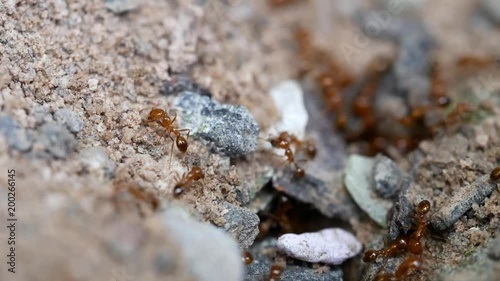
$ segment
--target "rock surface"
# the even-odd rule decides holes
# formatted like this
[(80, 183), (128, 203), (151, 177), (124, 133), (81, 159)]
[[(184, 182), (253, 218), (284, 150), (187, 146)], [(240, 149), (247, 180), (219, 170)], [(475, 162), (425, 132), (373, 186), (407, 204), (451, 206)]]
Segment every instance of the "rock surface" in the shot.
[(358, 241), (354, 235), (340, 228), (328, 228), (315, 233), (291, 234), (285, 234), (279, 237), (276, 246), (278, 250), (287, 254), (288, 255), (297, 259), (313, 263), (318, 262), (335, 265), (341, 264), (346, 260), (355, 256), (362, 250), (362, 244)]
[(237, 243), (228, 235), (222, 231), (208, 224), (195, 221), (189, 218), (187, 214), (181, 209), (175, 209), (165, 212), (162, 216), (164, 226), (174, 242), (178, 243), (182, 256), (183, 261), (190, 266), (190, 270), (196, 280), (203, 281), (221, 280), (236, 281), (240, 281), (243, 275), (243, 265), (241, 262), (241, 255)]
[(256, 150), (259, 131), (259, 126), (247, 109), (242, 106), (221, 104), (211, 100), (208, 96), (203, 96), (193, 92), (184, 92), (174, 100), (174, 105), (182, 111), (182, 126), (191, 130), (191, 135), (196, 138), (200, 138), (210, 143), (214, 144), (214, 149), (219, 153), (232, 157), (236, 157), (248, 154)]
[(59, 109), (54, 113), (54, 117), (55, 121), (66, 126), (71, 132), (76, 133), (80, 132), (83, 128), (84, 124), (82, 118), (68, 108), (62, 108), (60, 109)]
[(224, 227), (225, 231), (227, 232), (237, 240), (240, 248), (245, 249), (252, 245), (259, 232), (259, 217), (249, 209), (238, 207), (226, 202), (223, 206), (227, 209), (227, 213), (223, 216), (226, 220)]
[(460, 189), (460, 191), (456, 193), (436, 212), (432, 215), (431, 220), (432, 226), (436, 229), (442, 231), (449, 228), (457, 221), (471, 208), (473, 204), (479, 204), (483, 202), (485, 198), (491, 194), (494, 190), (498, 188), (499, 183), (491, 182), (489, 174), (480, 177), (472, 183)]

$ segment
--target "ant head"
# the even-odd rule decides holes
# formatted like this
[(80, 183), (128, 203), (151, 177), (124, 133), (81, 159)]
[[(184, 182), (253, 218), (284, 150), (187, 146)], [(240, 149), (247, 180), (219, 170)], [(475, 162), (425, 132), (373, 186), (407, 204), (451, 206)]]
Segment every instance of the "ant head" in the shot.
[(490, 179), (493, 181), (499, 181), (500, 179), (500, 167), (497, 167), (493, 169), (490, 175)]
[(187, 151), (188, 145), (187, 140), (182, 136), (178, 136), (176, 140), (176, 145), (179, 150), (180, 151), (184, 153)]
[(193, 166), (190, 172), (195, 178), (204, 178), (204, 173), (202, 169), (198, 166)]
[(166, 114), (164, 110), (162, 109), (157, 108), (153, 108), (150, 112), (147, 118), (148, 121), (154, 121), (161, 120)]
[(177, 185), (174, 188), (174, 189), (173, 193), (175, 198), (179, 197), (184, 191), (185, 190), (181, 187)]
[(430, 210), (430, 202), (428, 200), (424, 200), (420, 202), (417, 207), (417, 212), (423, 214), (428, 213)]
[(298, 166), (294, 174), (294, 176), (297, 178), (303, 178), (305, 176), (305, 172), (303, 168), (299, 167)]
[(374, 262), (377, 258), (378, 256), (377, 251), (373, 250), (370, 250), (366, 251), (363, 257), (363, 262), (368, 263)]

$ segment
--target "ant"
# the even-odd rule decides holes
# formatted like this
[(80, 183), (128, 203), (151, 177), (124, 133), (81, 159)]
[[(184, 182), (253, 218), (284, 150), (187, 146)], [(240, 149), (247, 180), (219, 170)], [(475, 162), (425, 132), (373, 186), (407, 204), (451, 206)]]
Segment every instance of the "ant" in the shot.
[[(174, 138), (170, 135), (173, 134), (176, 138), (175, 143), (179, 151), (183, 153), (187, 152), (188, 144), (187, 140), (189, 137), (190, 129), (175, 129), (173, 125), (176, 119), (177, 115), (175, 115), (171, 120), (170, 116), (162, 109), (154, 108), (150, 111), (146, 122), (150, 123), (151, 122), (155, 122), (165, 129), (169, 137), (172, 141), (171, 151), (170, 156), (170, 164), (171, 162), (174, 143)], [(187, 135), (185, 139), (181, 134), (181, 132), (187, 132)]]
[(278, 264), (274, 264), (271, 266), (270, 273), (268, 279), (268, 281), (279, 281), (284, 270), (284, 267)]
[[(299, 166), (295, 160), (295, 155), (291, 148), (291, 144), (301, 144), (301, 143), (295, 136), (290, 134), (286, 132), (281, 132), (279, 136), (275, 138), (271, 138), (268, 140), (274, 148), (280, 148), (286, 150), (284, 155), (287, 159), (285, 160), (294, 165), (296, 169), (294, 175), (298, 178), (304, 177), (305, 173), (304, 169)], [(316, 150), (315, 148), (310, 151), (310, 155), (316, 155)]]
[(194, 182), (204, 178), (204, 173), (200, 167), (198, 166), (193, 166), (190, 171), (186, 174), (185, 172), (182, 177), (177, 179), (177, 183), (174, 188), (174, 197), (178, 197), (184, 192), (184, 188), (188, 186)]
[(243, 253), (242, 260), (247, 265), (248, 265), (252, 263), (254, 259), (252, 254), (250, 252), (246, 251)]
[(409, 243), (408, 244), (408, 249), (412, 254), (421, 255), (423, 251), (422, 244), (420, 241), (425, 235), (427, 232), (427, 221), (424, 216), (430, 211), (430, 202), (427, 200), (422, 200), (417, 206), (416, 210), (417, 214), (418, 224), (417, 229), (411, 234)]
[(400, 235), (400, 236), (390, 244), (388, 248), (379, 250), (370, 250), (366, 251), (364, 255), (362, 260), (366, 263), (370, 263), (375, 261), (379, 256), (382, 256), (387, 258), (401, 253), (407, 250), (409, 241), (409, 237), (405, 235)]
[(416, 206), (417, 229), (409, 236), (404, 234), (399, 235), (397, 239), (392, 242), (387, 248), (379, 250), (367, 250), (364, 255), (362, 260), (366, 263), (374, 262), (380, 256), (387, 258), (401, 254), (407, 251), (415, 256), (411, 256), (400, 265), (394, 274), (380, 273), (375, 277), (375, 281), (395, 280), (401, 280), (402, 277), (409, 275), (410, 271), (420, 269), (421, 267), (421, 261), (419, 256), (423, 253), (423, 246), (421, 240), (426, 234), (428, 221), (426, 219), (426, 215), (430, 210), (431, 206), (429, 200), (423, 200)]
[(377, 281), (382, 281), (403, 280), (403, 278), (408, 276), (415, 271), (421, 269), (422, 265), (422, 262), (420, 258), (416, 256), (411, 256), (401, 263), (394, 274), (382, 273), (377, 274), (374, 280)]
[(500, 166), (495, 168), (494, 168), (491, 173), (490, 176), (491, 181), (499, 181), (500, 179)]

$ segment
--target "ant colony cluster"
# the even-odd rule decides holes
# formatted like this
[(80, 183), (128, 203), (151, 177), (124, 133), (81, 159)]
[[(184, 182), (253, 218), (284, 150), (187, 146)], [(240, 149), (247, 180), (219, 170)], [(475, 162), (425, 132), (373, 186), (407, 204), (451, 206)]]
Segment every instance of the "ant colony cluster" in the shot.
[[(154, 122), (164, 129), (164, 133), (172, 140), (170, 155), (169, 166), (171, 163), (174, 144), (181, 153), (186, 153), (188, 146), (188, 141), (190, 130), (188, 129), (176, 129), (173, 125), (176, 119), (176, 114), (172, 119), (164, 109), (153, 108), (150, 112), (147, 118), (147, 123)], [(174, 197), (178, 197), (184, 193), (185, 188), (189, 186), (194, 182), (204, 178), (204, 173), (199, 166), (194, 166), (188, 173), (184, 173), (182, 177), (176, 177), (177, 184), (174, 187)], [(187, 132), (186, 138), (180, 133)]]
[(287, 132), (282, 132), (276, 137), (268, 139), (271, 144), (273, 148), (281, 149), (285, 149), (284, 156), (287, 158), (284, 160), (295, 167), (294, 177), (301, 178), (305, 176), (305, 170), (296, 163), (306, 159), (296, 160), (296, 154), (300, 152), (306, 155), (307, 159), (313, 159), (316, 155), (316, 147), (314, 143), (310, 140), (303, 141), (299, 140), (296, 136)]
[(384, 260), (384, 265), (388, 258), (407, 253), (413, 254), (402, 262), (393, 274), (385, 273), (383, 268), (376, 276), (374, 281), (384, 281), (401, 280), (422, 268), (422, 261), (421, 256), (423, 252), (423, 245), (422, 238), (426, 235), (428, 222), (425, 215), (430, 211), (430, 201), (424, 200), (417, 205), (416, 210), (417, 226), (411, 235), (401, 234), (386, 248), (378, 250), (367, 250), (362, 258), (365, 263), (371, 263), (376, 261), (381, 256)]

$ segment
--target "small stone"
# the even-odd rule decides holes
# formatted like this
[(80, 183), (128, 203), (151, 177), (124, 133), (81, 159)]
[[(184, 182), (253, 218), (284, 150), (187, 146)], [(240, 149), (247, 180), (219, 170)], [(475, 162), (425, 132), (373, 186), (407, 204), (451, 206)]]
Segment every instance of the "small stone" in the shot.
[(7, 144), (12, 148), (21, 151), (27, 151), (31, 148), (33, 140), (32, 136), (28, 131), (21, 127), (16, 121), (9, 117), (4, 115), (0, 115), (0, 133), (4, 135), (7, 141)]
[(137, 0), (106, 0), (105, 3), (106, 8), (116, 14), (121, 14), (135, 9), (138, 7), (139, 3)]
[(116, 165), (109, 157), (104, 147), (89, 147), (81, 150), (79, 154), (80, 154), (80, 159), (92, 169), (103, 169), (104, 173), (109, 177), (113, 175)]
[(404, 177), (403, 173), (396, 164), (389, 158), (380, 154), (376, 159), (376, 163), (374, 169), (374, 176), (375, 184), (374, 186), (375, 192), (383, 198), (388, 199), (393, 198), (397, 195), (400, 190)]
[(487, 15), (490, 20), (494, 23), (498, 25), (500, 25), (500, 2), (497, 0), (480, 0), (479, 2), (479, 6), (482, 11), (483, 11), (485, 15)]
[(387, 226), (386, 220), (388, 212), (391, 206), (391, 202), (377, 197), (372, 193), (374, 184), (372, 174), (375, 164), (375, 159), (357, 155), (351, 155), (347, 162), (345, 173), (345, 185), (354, 200), (365, 213), (378, 224), (383, 227)]
[[(76, 146), (76, 140), (74, 136), (67, 128), (62, 126), (58, 124), (50, 123), (52, 124), (45, 124), (39, 129), (38, 134), (35, 139), (36, 143), (40, 144), (51, 157), (62, 159), (67, 157), (71, 152), (73, 152)], [(40, 154), (36, 156), (42, 157), (46, 157), (48, 155)]]
[(471, 208), (474, 203), (481, 204), (485, 198), (491, 194), (495, 188), (498, 188), (499, 183), (491, 182), (489, 174), (480, 177), (470, 184), (457, 190), (449, 200), (447, 200), (445, 205), (439, 210), (431, 216), (431, 224), (436, 230), (441, 231), (448, 229), (457, 221)]
[(215, 151), (224, 155), (231, 157), (237, 157), (251, 153), (257, 149), (258, 137), (260, 129), (255, 119), (246, 108), (242, 106), (221, 104), (214, 101), (207, 96), (203, 96), (193, 92), (186, 91), (176, 98), (173, 105), (182, 111), (182, 127), (187, 128), (191, 130), (191, 136), (202, 139), (215, 145)]
[(224, 206), (228, 211), (224, 216), (226, 223), (223, 228), (232, 236), (238, 241), (240, 248), (245, 249), (252, 245), (259, 232), (259, 226), (260, 220), (258, 216), (254, 213), (248, 209), (239, 207), (226, 202), (225, 201)]
[(209, 224), (196, 221), (190, 218), (185, 211), (176, 208), (165, 211), (162, 215), (162, 222), (169, 238), (178, 245), (180, 252), (175, 258), (190, 267), (187, 269), (193, 276), (193, 280), (204, 281), (222, 280), (229, 281), (241, 281), (243, 274), (243, 264), (241, 261), (241, 252), (236, 242), (227, 234), (221, 230)]
[(412, 226), (412, 218), (410, 213), (413, 209), (407, 197), (408, 190), (411, 182), (410, 178), (406, 178), (402, 185), (401, 191), (399, 194), (398, 199), (395, 203), (393, 207), (390, 211), (388, 216), (389, 218), (389, 230), (388, 235), (391, 240), (395, 240), (401, 232), (406, 233), (409, 231)]
[(279, 111), (279, 115), (281, 116), (281, 121), (276, 124), (271, 128), (272, 132), (270, 133), (277, 133), (285, 131), (295, 135), (301, 139), (304, 138), (307, 122), (308, 124), (308, 113), (304, 104), (303, 91), (299, 83), (293, 80), (281, 82), (281, 83), (271, 89), (270, 94), (274, 102), (275, 106)]
[(191, 79), (185, 76), (177, 75), (170, 80), (165, 82), (163, 88), (160, 93), (166, 96), (172, 95), (176, 95), (185, 91), (194, 92), (199, 94), (205, 96), (211, 97), (211, 93), (207, 90), (203, 88), (196, 83)]
[(58, 109), (54, 114), (55, 121), (66, 126), (71, 132), (76, 133), (77, 133), (83, 129), (84, 123), (82, 118), (76, 113), (72, 111), (68, 108), (60, 108), (62, 109)]
[(358, 254), (362, 250), (362, 245), (353, 234), (339, 228), (328, 228), (315, 233), (291, 234), (286, 234), (279, 237), (276, 246), (278, 250), (285, 253), (294, 258), (305, 261), (315, 263), (320, 262), (335, 265), (341, 264), (346, 260)]
[(88, 82), (89, 90), (94, 91), (96, 91), (98, 86), (99, 80), (94, 78), (92, 78), (88, 80)]
[(487, 254), (488, 258), (495, 261), (500, 261), (500, 237), (498, 237), (491, 241), (490, 243)]

